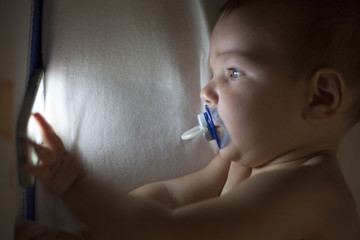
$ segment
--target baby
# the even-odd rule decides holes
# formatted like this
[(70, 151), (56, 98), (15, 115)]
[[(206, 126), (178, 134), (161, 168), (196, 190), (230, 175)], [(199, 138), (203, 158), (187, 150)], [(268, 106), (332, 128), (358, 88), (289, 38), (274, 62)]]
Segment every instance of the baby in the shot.
[[(40, 114), (34, 115), (43, 132), (43, 145), (37, 145), (30, 142), (41, 160), (37, 166), (27, 166), (27, 170), (40, 180), (51, 192), (60, 197), (75, 215), (87, 226), (88, 230), (82, 237), (86, 239), (202, 239), (206, 240), (217, 239), (318, 239), (360, 239), (360, 226), (353, 197), (344, 179), (336, 159), (339, 143), (346, 132), (360, 119), (360, 73), (358, 69), (360, 65), (360, 9), (358, 1), (300, 0), (230, 0), (225, 4), (212, 34), (209, 64), (212, 75), (210, 83), (201, 90), (201, 99), (212, 109), (216, 108), (230, 136), (230, 141), (206, 167), (198, 172), (178, 179), (148, 184), (127, 195), (89, 175), (76, 158), (66, 152), (61, 140)], [(33, 224), (19, 227), (17, 235), (18, 239), (28, 239), (37, 235), (50, 234), (56, 239), (77, 239), (77, 236), (57, 231), (47, 231)], [(219, 133), (223, 130), (218, 126)]]

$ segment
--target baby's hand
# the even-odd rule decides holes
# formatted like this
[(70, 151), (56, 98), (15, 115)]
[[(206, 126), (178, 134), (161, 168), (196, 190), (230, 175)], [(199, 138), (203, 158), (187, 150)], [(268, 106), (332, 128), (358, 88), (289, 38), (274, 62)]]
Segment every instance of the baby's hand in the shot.
[(33, 114), (34, 117), (38, 123), (42, 132), (43, 145), (38, 145), (30, 140), (29, 143), (34, 149), (39, 159), (38, 165), (28, 164), (27, 163), (26, 170), (32, 174), (44, 184), (49, 191), (58, 196), (62, 196), (75, 182), (81, 179), (86, 175), (83, 167), (78, 160), (67, 152), (61, 140), (52, 128), (40, 114)]

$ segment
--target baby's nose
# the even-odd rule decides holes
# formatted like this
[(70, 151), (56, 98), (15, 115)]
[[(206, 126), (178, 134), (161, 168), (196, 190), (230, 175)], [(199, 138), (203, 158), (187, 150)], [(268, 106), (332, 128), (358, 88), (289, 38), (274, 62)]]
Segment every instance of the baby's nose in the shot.
[(200, 97), (209, 107), (210, 108), (214, 108), (217, 106), (219, 97), (218, 98), (218, 94), (215, 89), (213, 85), (214, 85), (214, 82), (211, 82), (208, 84), (203, 88), (202, 89), (200, 93)]

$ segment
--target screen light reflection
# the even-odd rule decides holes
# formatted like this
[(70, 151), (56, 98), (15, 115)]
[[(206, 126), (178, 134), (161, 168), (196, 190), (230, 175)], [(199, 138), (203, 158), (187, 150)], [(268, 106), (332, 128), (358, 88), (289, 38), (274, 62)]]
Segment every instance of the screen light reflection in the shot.
[[(37, 94), (32, 108), (31, 113), (39, 113), (43, 115), (44, 115), (45, 111), (45, 96), (44, 79), (42, 79), (38, 88)], [(40, 128), (33, 116), (30, 116), (29, 121), (27, 127), (27, 137), (38, 144), (42, 144), (42, 140)], [(36, 165), (38, 161), (37, 155), (36, 154), (33, 148), (32, 147), (29, 153), (30, 157), (30, 158), (33, 164)]]

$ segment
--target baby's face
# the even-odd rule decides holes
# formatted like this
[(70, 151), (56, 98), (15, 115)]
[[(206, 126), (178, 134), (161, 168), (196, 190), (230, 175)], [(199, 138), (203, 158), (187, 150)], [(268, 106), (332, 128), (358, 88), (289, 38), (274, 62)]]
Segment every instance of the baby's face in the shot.
[(239, 161), (245, 165), (254, 167), (270, 161), (286, 151), (296, 146), (297, 140), (297, 134), (301, 134), (301, 129), (296, 129), (300, 126), (302, 115), (302, 107), (304, 103), (304, 84), (294, 78), (286, 63), (282, 59), (279, 45), (273, 35), (267, 29), (267, 24), (263, 24), (246, 10), (240, 8), (217, 23), (212, 34), (209, 64), (212, 74), (211, 82), (201, 90), (201, 98), (212, 108), (217, 107), (221, 118), (230, 134), (231, 140), (227, 146), (219, 151), (221, 155), (234, 161)]

